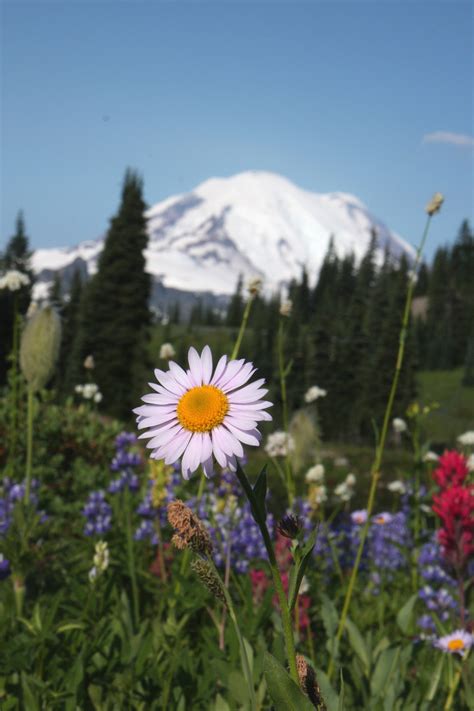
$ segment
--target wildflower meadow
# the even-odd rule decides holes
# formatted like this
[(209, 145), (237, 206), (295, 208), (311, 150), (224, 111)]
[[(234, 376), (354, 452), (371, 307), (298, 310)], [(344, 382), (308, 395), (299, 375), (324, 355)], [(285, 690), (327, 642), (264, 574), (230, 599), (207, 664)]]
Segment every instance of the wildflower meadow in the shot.
[[(434, 451), (426, 432), (439, 405), (414, 398), (400, 411), (397, 399), (411, 330), (412, 301), (423, 247), (444, 198), (437, 193), (426, 208), (426, 225), (399, 310), (396, 347), (383, 365), (385, 389), (380, 418), (368, 412), (364, 428), (372, 433), (367, 459), (358, 460), (344, 440), (334, 452), (325, 443), (324, 405), (335, 396), (327, 382), (316, 377), (301, 392), (298, 406), (289, 394), (299, 372), (293, 361), (292, 322), (297, 304), (282, 298), (274, 327), (277, 376), (270, 390), (247, 336), (262, 286), (257, 278), (247, 286), (239, 327), (233, 330), (218, 324), (203, 345), (202, 332), (190, 346), (189, 338), (151, 341), (153, 361), (149, 367), (138, 332), (128, 344), (121, 329), (100, 329), (108, 353), (95, 348), (92, 330), (83, 342), (79, 368), (72, 369), (73, 355), (63, 358), (68, 323), (52, 302), (22, 308), (20, 298), (31, 278), (26, 270), (6, 269), (0, 280), (11, 327), (7, 376), (0, 403), (0, 709), (94, 710), (318, 711), (458, 711), (474, 707), (474, 681), (472, 584), (474, 571), (474, 425)], [(105, 308), (93, 279), (82, 312), (85, 319)], [(134, 380), (119, 376), (132, 363)], [(341, 374), (338, 391), (351, 387)], [(98, 269), (106, 269), (107, 251)]]

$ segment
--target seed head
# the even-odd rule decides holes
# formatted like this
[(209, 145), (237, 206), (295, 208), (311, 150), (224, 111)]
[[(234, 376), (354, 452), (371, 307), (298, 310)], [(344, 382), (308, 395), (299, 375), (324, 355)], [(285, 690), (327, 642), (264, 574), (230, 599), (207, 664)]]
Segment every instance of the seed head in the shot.
[(315, 707), (321, 711), (326, 711), (326, 706), (322, 697), (315, 673), (312, 667), (310, 667), (302, 655), (296, 654), (296, 662), (299, 681), (301, 689), (308, 697)]
[(34, 393), (44, 387), (52, 376), (59, 352), (61, 337), (61, 325), (59, 316), (50, 305), (36, 312), (28, 322), (22, 334), (20, 350), (20, 364), (23, 373)]
[(198, 558), (191, 563), (191, 567), (204, 585), (211, 593), (214, 597), (222, 602), (227, 606), (224, 592), (221, 580), (218, 577), (209, 561)]
[(429, 203), (427, 205), (425, 209), (428, 215), (432, 216), (437, 213), (440, 209), (444, 201), (444, 197), (441, 193), (437, 192), (433, 196)]
[(298, 516), (290, 514), (286, 516), (278, 523), (277, 528), (278, 532), (283, 536), (290, 539), (296, 539), (298, 535), (302, 529), (302, 525), (301, 520)]
[(168, 518), (169, 522), (176, 532), (172, 539), (173, 544), (179, 549), (189, 548), (196, 552), (207, 555), (210, 555), (212, 551), (212, 542), (209, 533), (198, 517), (180, 500), (176, 500), (169, 503), (167, 508)]

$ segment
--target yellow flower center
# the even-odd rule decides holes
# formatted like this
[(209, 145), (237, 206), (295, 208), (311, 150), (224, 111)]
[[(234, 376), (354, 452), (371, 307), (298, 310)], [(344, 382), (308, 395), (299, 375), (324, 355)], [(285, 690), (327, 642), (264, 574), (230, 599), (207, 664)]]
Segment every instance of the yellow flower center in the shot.
[(185, 429), (194, 432), (208, 432), (223, 422), (229, 408), (228, 400), (225, 394), (219, 389), (211, 385), (204, 385), (192, 388), (183, 395), (178, 403), (177, 410), (177, 416), (180, 423)]
[(461, 639), (453, 639), (448, 642), (447, 646), (450, 651), (455, 651), (464, 649), (465, 645), (464, 641)]

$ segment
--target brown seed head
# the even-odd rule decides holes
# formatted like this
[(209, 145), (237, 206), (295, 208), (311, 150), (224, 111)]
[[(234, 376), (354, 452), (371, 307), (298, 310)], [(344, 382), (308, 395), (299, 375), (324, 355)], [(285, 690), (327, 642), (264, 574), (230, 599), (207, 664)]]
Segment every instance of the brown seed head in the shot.
[(440, 210), (441, 206), (444, 201), (444, 197), (441, 193), (437, 192), (433, 196), (430, 201), (427, 205), (425, 209), (426, 213), (431, 216), (435, 214)]
[(204, 585), (211, 593), (214, 597), (222, 602), (227, 606), (224, 592), (222, 584), (215, 572), (211, 564), (206, 560), (198, 558), (191, 563), (191, 567)]
[(198, 517), (179, 499), (169, 503), (167, 508), (168, 518), (169, 522), (176, 532), (172, 539), (175, 546), (180, 549), (189, 548), (198, 553), (209, 555), (212, 553), (212, 542), (208, 532)]
[(299, 681), (301, 689), (308, 697), (318, 711), (326, 711), (326, 707), (317, 681), (316, 675), (312, 667), (310, 667), (305, 659), (302, 655), (296, 654), (296, 662)]

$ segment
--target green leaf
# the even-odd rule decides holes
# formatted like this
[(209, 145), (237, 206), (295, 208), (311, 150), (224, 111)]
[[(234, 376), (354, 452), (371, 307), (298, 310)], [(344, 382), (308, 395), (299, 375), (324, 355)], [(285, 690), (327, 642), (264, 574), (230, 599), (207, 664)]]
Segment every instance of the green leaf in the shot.
[(306, 542), (300, 547), (299, 543), (296, 553), (296, 561), (290, 573), (289, 592), (289, 605), (290, 613), (294, 609), (297, 599), (300, 586), (308, 563), (315, 545), (318, 529), (316, 526), (310, 534)]
[(340, 676), (340, 692), (338, 702), (338, 711), (344, 711), (344, 699), (345, 695), (344, 682), (343, 675), (341, 669)]
[(417, 592), (411, 596), (399, 611), (396, 619), (399, 627), (403, 633), (407, 635), (412, 633), (414, 625), (414, 610), (416, 602), (418, 598)]
[(346, 618), (345, 626), (348, 632), (349, 640), (352, 647), (362, 664), (365, 676), (369, 678), (370, 666), (370, 655), (366, 644), (357, 626), (348, 618)]
[(258, 506), (260, 515), (266, 520), (266, 506), (267, 482), (267, 477), (266, 464), (261, 471), (253, 487), (253, 491), (255, 498), (256, 505)]
[(387, 693), (392, 677), (396, 669), (400, 653), (400, 647), (385, 649), (379, 656), (371, 681), (371, 692), (373, 696), (379, 696)]
[(289, 675), (284, 668), (269, 652), (266, 651), (264, 661), (264, 672), (269, 692), (275, 707), (276, 711), (314, 711), (314, 706)]
[(236, 702), (242, 705), (248, 704), (249, 700), (249, 693), (247, 683), (242, 673), (234, 670), (229, 673), (228, 676), (227, 685), (231, 696)]
[(338, 711), (339, 707), (339, 700), (337, 692), (333, 688), (329, 679), (325, 672), (321, 669), (317, 668), (316, 673), (317, 680), (321, 691), (322, 696), (328, 711)]
[(30, 711), (41, 711), (36, 697), (33, 692), (29, 683), (27, 675), (22, 671), (21, 676), (22, 691), (24, 704), (24, 708)]
[(83, 623), (77, 622), (72, 622), (70, 623), (66, 623), (61, 625), (56, 629), (57, 633), (61, 633), (73, 630), (82, 630), (86, 627)]
[(435, 697), (436, 693), (441, 677), (445, 656), (444, 654), (440, 654), (438, 661), (433, 674), (431, 677), (431, 683), (427, 693), (425, 696), (425, 700), (429, 701), (433, 701)]
[(231, 711), (230, 707), (220, 694), (218, 694), (215, 700), (213, 711)]

